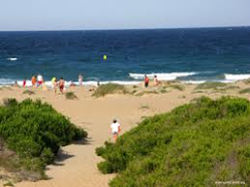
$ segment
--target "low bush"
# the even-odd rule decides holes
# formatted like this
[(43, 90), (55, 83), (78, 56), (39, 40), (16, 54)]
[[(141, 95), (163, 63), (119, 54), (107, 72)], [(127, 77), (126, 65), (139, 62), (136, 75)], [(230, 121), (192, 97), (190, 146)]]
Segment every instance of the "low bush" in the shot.
[(113, 84), (109, 83), (110, 84), (105, 84), (98, 87), (95, 91), (93, 95), (93, 96), (98, 97), (102, 97), (108, 94), (120, 93), (124, 94), (128, 93), (127, 88), (126, 90), (125, 86), (117, 84)]
[(23, 95), (24, 94), (32, 95), (36, 93), (35, 92), (30, 90), (27, 90), (23, 91)]
[(169, 92), (165, 89), (161, 89), (160, 92), (161, 93), (167, 93)]
[(66, 92), (65, 95), (66, 99), (73, 100), (79, 98), (73, 93), (75, 92)]
[(247, 89), (240, 90), (239, 93), (242, 94), (250, 93), (250, 88), (245, 88)]
[(104, 161), (98, 164), (98, 169), (104, 173), (111, 173), (118, 172), (118, 175), (110, 182), (110, 186), (210, 186), (215, 186), (215, 181), (243, 181), (249, 185), (250, 183), (250, 171), (249, 167), (250, 153), (249, 139), (250, 135), (250, 104), (247, 99), (226, 97), (216, 100), (212, 100), (206, 97), (202, 97), (182, 106), (178, 107), (171, 112), (147, 118), (136, 127), (122, 135), (115, 143), (105, 142), (105, 145), (96, 149), (97, 155), (103, 157)]
[(194, 89), (216, 89), (224, 87), (228, 86), (227, 85), (227, 84), (219, 82), (206, 82), (202, 84), (200, 84)]
[(13, 150), (18, 157), (20, 159), (16, 162), (16, 156), (13, 161), (19, 165), (15, 169), (25, 169), (31, 171), (37, 172), (43, 175), (44, 173), (45, 166), (52, 163), (56, 154), (60, 146), (68, 145), (74, 141), (82, 139), (87, 137), (87, 133), (82, 129), (77, 127), (61, 114), (55, 111), (52, 106), (41, 102), (40, 100), (34, 101), (27, 99), (19, 103), (14, 99), (4, 99), (4, 106), (0, 106), (0, 136), (6, 144), (8, 149)]
[(160, 93), (154, 90), (145, 90), (147, 91), (142, 91), (138, 93), (134, 94), (137, 96), (141, 96), (149, 94), (158, 94)]
[(142, 105), (142, 107), (141, 105), (139, 109), (150, 109), (150, 106), (148, 105)]
[(230, 85), (232, 86), (228, 86), (223, 89), (227, 90), (231, 90), (238, 89), (241, 87), (234, 85)]
[(182, 85), (171, 85), (168, 87), (179, 90), (180, 91), (184, 91), (185, 89), (186, 88)]
[(250, 79), (246, 79), (242, 81), (245, 83), (246, 84), (250, 84)]

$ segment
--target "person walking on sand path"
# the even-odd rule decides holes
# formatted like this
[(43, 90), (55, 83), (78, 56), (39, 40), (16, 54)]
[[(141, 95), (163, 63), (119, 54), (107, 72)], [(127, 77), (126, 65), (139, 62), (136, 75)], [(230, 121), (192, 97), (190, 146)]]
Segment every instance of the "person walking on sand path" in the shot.
[(62, 76), (59, 81), (59, 88), (61, 93), (63, 93), (64, 90), (64, 86), (65, 82)]
[(147, 75), (145, 75), (144, 80), (144, 86), (147, 87), (148, 87), (149, 83), (149, 77), (148, 79)]
[(118, 120), (114, 119), (113, 122), (110, 127), (112, 135), (113, 135), (113, 139), (116, 141), (121, 130), (121, 125), (116, 121)]

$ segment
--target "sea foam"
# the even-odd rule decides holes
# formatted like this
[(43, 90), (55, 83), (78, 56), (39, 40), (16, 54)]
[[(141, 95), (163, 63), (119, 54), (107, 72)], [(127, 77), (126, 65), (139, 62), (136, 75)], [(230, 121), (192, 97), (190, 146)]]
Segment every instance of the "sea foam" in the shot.
[(250, 74), (224, 74), (226, 80), (232, 81), (236, 81), (240, 80), (249, 79), (250, 78)]
[[(152, 79), (156, 74), (158, 80), (166, 80), (166, 81), (178, 79), (176, 78), (181, 77), (186, 77), (191, 76), (199, 73), (193, 72), (174, 72), (172, 73), (154, 73), (146, 74), (148, 77)], [(138, 80), (142, 80), (144, 78), (145, 74), (135, 73), (129, 73), (129, 76), (134, 79)]]
[(14, 84), (14, 80), (5, 78), (0, 78), (0, 85), (10, 85)]
[(19, 58), (13, 57), (9, 58), (6, 60), (15, 61)]

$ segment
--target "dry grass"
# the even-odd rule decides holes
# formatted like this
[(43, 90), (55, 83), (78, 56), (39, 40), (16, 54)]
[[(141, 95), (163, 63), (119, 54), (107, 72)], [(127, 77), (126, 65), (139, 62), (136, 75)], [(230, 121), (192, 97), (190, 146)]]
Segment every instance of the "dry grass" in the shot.
[(242, 81), (246, 84), (250, 84), (250, 79), (247, 79)]
[(136, 94), (136, 96), (142, 96), (146, 94), (158, 94), (160, 93), (154, 90), (150, 90), (148, 91), (143, 91)]
[(79, 98), (73, 93), (75, 92), (66, 92), (65, 95), (66, 99), (73, 100)]
[(113, 84), (109, 83), (111, 84), (107, 84), (99, 86), (95, 91), (93, 95), (93, 96), (98, 97), (102, 97), (109, 94), (120, 93), (124, 94), (128, 93), (127, 88), (126, 90), (125, 86), (117, 84)]
[(35, 92), (30, 90), (26, 90), (22, 92), (24, 93), (22, 94), (34, 95), (35, 93)]
[(245, 88), (247, 89), (240, 90), (239, 93), (242, 94), (247, 94), (248, 93), (249, 95), (250, 91), (250, 88)]
[(150, 108), (149, 105), (143, 105), (138, 109), (149, 109)]
[(227, 84), (219, 82), (206, 82), (202, 84), (200, 84), (194, 89), (215, 89), (222, 88), (227, 86)]
[(171, 85), (168, 87), (179, 90), (180, 91), (184, 91), (185, 89), (186, 88), (182, 85)]

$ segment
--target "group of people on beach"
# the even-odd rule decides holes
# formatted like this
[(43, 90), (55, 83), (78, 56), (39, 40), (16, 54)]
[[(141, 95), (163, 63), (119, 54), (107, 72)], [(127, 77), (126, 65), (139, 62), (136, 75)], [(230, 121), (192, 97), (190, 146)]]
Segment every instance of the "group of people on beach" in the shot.
[[(63, 93), (65, 85), (65, 82), (62, 76), (59, 80), (58, 82), (56, 77), (53, 77), (51, 80), (52, 88), (54, 89), (55, 93), (57, 92), (57, 88), (59, 88), (60, 92)], [(40, 74), (36, 75), (38, 76), (34, 75), (33, 75), (31, 79), (32, 85), (33, 88), (42, 87), (42, 86), (45, 87), (43, 76)]]
[[(51, 85), (54, 90), (55, 94), (57, 92), (57, 88), (59, 88), (60, 92), (63, 93), (65, 89), (65, 82), (62, 76), (58, 81), (56, 77), (53, 77), (51, 80)], [(35, 88), (41, 87), (45, 87), (45, 82), (42, 75), (40, 74), (36, 75), (33, 75), (31, 79), (32, 87)], [(119, 122), (118, 124), (118, 121), (114, 119), (110, 126), (110, 130), (113, 136), (113, 139), (116, 141), (120, 132), (121, 132), (121, 126)], [(147, 88), (149, 86), (150, 80), (148, 76), (146, 74), (144, 77), (144, 86)], [(162, 83), (158, 80), (156, 74), (153, 78), (153, 85), (155, 86), (157, 86)], [(78, 77), (79, 86), (81, 86), (83, 83), (83, 77), (80, 73)], [(27, 86), (26, 85), (26, 80), (23, 80), (23, 87)], [(70, 86), (74, 86), (76, 85), (72, 82), (71, 81)], [(98, 84), (99, 86), (99, 81)]]
[[(65, 89), (65, 81), (63, 77), (61, 77), (58, 81), (56, 77), (52, 77), (51, 81), (51, 85), (55, 92), (55, 93), (57, 92), (57, 88), (59, 88), (60, 92), (63, 93)], [(33, 89), (34, 88), (36, 88), (41, 87), (46, 89), (45, 81), (44, 80), (42, 75), (40, 74), (36, 75), (32, 75), (31, 81)], [(80, 73), (79, 75), (78, 80), (79, 81), (79, 85), (82, 85), (83, 81), (83, 77)], [(23, 87), (26, 87), (26, 80), (23, 80)], [(76, 85), (72, 82), (71, 81), (70, 86), (74, 86)]]
[[(149, 85), (150, 80), (148, 76), (146, 74), (144, 77), (144, 87), (148, 87)], [(154, 75), (153, 81), (153, 85), (156, 86), (157, 86), (162, 83), (158, 80), (156, 75)]]

